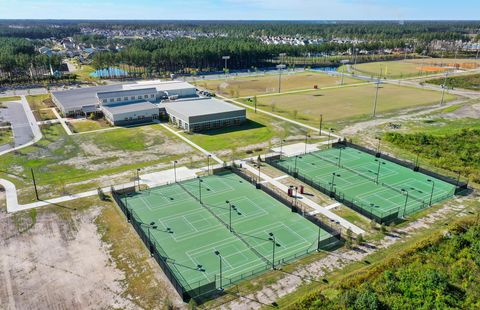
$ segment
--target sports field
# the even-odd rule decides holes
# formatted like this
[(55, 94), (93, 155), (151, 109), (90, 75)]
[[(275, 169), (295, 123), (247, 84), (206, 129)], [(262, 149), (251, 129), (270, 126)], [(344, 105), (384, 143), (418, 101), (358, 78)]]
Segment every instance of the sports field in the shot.
[(395, 215), (400, 218), (427, 207), (432, 204), (454, 196), (455, 186), (440, 180), (412, 170), (392, 162), (349, 147), (338, 146), (300, 156), (284, 158), (276, 163), (290, 172), (297, 171), (301, 179), (305, 178), (330, 192), (334, 192), (339, 197), (355, 204), (366, 215), (381, 221), (386, 218), (390, 219)]
[[(217, 250), (222, 260), (222, 283), (223, 287), (268, 269), (272, 268), (274, 242), (268, 238), (275, 239), (275, 266), (282, 263), (317, 250), (319, 239), (325, 240), (332, 236), (297, 213), (292, 213), (290, 209), (232, 172), (225, 172), (199, 179), (195, 179), (134, 193), (122, 198), (123, 203), (130, 209), (137, 223), (144, 223), (141, 228), (153, 243), (177, 280), (187, 292), (206, 286), (212, 289), (220, 288), (220, 258), (215, 252)], [(230, 217), (233, 231), (230, 231)]]
[[(308, 92), (264, 97), (258, 98), (257, 107), (277, 112), (293, 118), (296, 111), (296, 117), (303, 120), (315, 122), (317, 124), (322, 113), (323, 120), (330, 121), (359, 117), (372, 114), (376, 88), (374, 84), (344, 88), (321, 90)], [(377, 113), (391, 112), (392, 111), (435, 104), (440, 102), (442, 93), (434, 91), (388, 84), (381, 84), (378, 92), (377, 107)], [(445, 94), (445, 101), (451, 101), (457, 97), (449, 94)]]
[[(199, 86), (210, 90), (218, 94), (231, 97), (241, 97), (274, 93), (278, 92), (279, 80), (279, 76), (275, 74), (270, 74), (266, 75), (261, 75), (250, 77), (244, 77), (230, 78), (218, 80), (198, 80), (195, 84)], [(332, 76), (322, 72), (312, 72), (290, 73), (283, 72), (281, 80), (281, 91), (285, 92), (297, 90), (313, 89), (316, 84), (318, 88), (332, 86), (341, 85), (341, 77), (336, 76)], [(343, 84), (351, 84), (360, 83), (364, 81), (344, 77)]]

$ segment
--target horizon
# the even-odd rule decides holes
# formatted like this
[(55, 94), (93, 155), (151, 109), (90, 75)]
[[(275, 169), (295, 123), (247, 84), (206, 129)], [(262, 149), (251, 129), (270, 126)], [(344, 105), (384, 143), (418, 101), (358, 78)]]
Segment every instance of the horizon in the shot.
[(408, 0), (402, 2), (387, 0), (371, 0), (367, 2), (356, 0), (304, 0), (300, 1), (282, 0), (185, 0), (171, 1), (139, 0), (132, 4), (129, 0), (106, 1), (83, 0), (75, 3), (63, 0), (0, 0), (0, 5), (3, 9), (0, 13), (0, 19), (5, 20), (149, 20), (153, 21), (168, 20), (202, 21), (206, 20), (219, 21), (365, 21), (373, 20), (380, 21), (469, 21), (478, 20), (478, 13), (480, 9), (480, 3), (472, 0), (463, 0), (459, 3), (439, 3), (433, 0), (422, 1)]

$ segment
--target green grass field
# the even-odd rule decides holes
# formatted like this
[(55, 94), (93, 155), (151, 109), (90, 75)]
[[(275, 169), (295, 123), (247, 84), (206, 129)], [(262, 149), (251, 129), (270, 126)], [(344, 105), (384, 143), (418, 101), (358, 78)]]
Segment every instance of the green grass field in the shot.
[[(220, 80), (197, 80), (196, 85), (210, 90), (218, 94), (230, 97), (239, 97), (259, 95), (278, 92), (279, 76), (277, 75), (268, 74), (251, 77), (245, 77), (231, 78)], [(281, 81), (281, 91), (285, 92), (297, 90), (313, 89), (316, 84), (319, 88), (324, 87), (341, 85), (341, 77), (332, 76), (321, 72), (303, 72), (301, 73), (283, 73)], [(344, 84), (351, 84), (360, 83), (363, 81), (345, 77)]]
[[(376, 87), (374, 84), (337, 89), (331, 89), (314, 91), (302, 93), (272, 96), (258, 98), (257, 106), (266, 110), (275, 112), (282, 115), (317, 125), (322, 113), (324, 121), (331, 122), (353, 118), (365, 118), (372, 116)], [(408, 108), (413, 108), (435, 104), (440, 102), (442, 93), (429, 90), (425, 90), (388, 84), (381, 84), (378, 94), (377, 109), (378, 114), (393, 112)], [(446, 101), (454, 100), (456, 96), (445, 94)], [(253, 105), (250, 101), (244, 99), (244, 102)]]
[(446, 79), (442, 78), (427, 80), (426, 83), (437, 85), (442, 85), (446, 82), (447, 87), (448, 88), (452, 87), (455, 88), (460, 88), (478, 91), (480, 91), (480, 74), (476, 74), (472, 75), (467, 75), (448, 77), (446, 81), (444, 80)]
[[(282, 204), (230, 171), (198, 179), (194, 179), (134, 193), (122, 198), (123, 202), (131, 211), (137, 223), (143, 223), (141, 228), (164, 258), (169, 268), (187, 292), (213, 281), (215, 289), (220, 287), (219, 257), (214, 252), (218, 251), (222, 257), (222, 287), (228, 286), (254, 274), (270, 269), (274, 260), (276, 266), (300, 257), (317, 250), (319, 240), (328, 240), (331, 235)], [(274, 235), (276, 244), (270, 239), (269, 232)], [(275, 257), (273, 260), (273, 247), (275, 247)]]
[(12, 128), (6, 128), (4, 129), (0, 129), (0, 145), (3, 145), (11, 143), (14, 141), (13, 132), (11, 129)]
[(433, 204), (454, 196), (455, 186), (450, 184), (404, 167), (384, 159), (379, 159), (372, 155), (347, 147), (338, 147), (311, 153), (302, 156), (288, 157), (278, 161), (279, 165), (292, 173), (296, 170), (302, 176), (325, 189), (338, 195), (348, 201), (352, 202), (364, 211), (364, 215), (381, 221), (392, 216), (400, 218), (430, 206), (430, 198)]
[(12, 101), (16, 101), (22, 99), (18, 96), (9, 96), (7, 97), (0, 97), (0, 102)]
[(100, 120), (79, 120), (69, 122), (69, 125), (74, 132), (79, 133), (87, 132), (92, 131), (103, 129), (112, 127), (103, 119), (98, 119)]

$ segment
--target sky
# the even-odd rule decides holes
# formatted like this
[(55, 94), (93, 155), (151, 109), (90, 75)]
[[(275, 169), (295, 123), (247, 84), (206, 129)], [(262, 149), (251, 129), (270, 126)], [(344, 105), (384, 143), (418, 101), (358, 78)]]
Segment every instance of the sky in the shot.
[(478, 20), (480, 16), (480, 0), (322, 0), (0, 0), (0, 19), (136, 19), (165, 20)]

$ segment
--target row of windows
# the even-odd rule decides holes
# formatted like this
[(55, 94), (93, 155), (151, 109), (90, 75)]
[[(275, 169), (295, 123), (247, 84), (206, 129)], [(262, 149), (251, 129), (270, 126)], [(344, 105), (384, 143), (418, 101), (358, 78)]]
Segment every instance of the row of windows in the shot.
[[(135, 97), (136, 96), (131, 96), (129, 100), (129, 97), (123, 97), (123, 101), (135, 100), (137, 99), (139, 100), (151, 98), (155, 98), (155, 95), (153, 94), (149, 95), (145, 95), (141, 96), (142, 95)], [(122, 100), (121, 96), (116, 98), (104, 99), (102, 99), (103, 104), (104, 103), (108, 103), (108, 102), (112, 103), (116, 101), (117, 102), (121, 102)]]
[(213, 121), (209, 122), (193, 124), (191, 126), (191, 130), (193, 131), (197, 131), (213, 129), (231, 126), (234, 125), (238, 125), (242, 123), (245, 119), (243, 118), (237, 118), (233, 119), (230, 119)]

